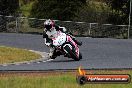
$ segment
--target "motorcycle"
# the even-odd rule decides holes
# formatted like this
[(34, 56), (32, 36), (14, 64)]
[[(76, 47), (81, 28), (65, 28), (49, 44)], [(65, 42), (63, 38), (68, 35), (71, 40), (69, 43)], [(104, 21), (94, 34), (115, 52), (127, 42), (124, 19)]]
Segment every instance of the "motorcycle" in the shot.
[[(70, 35), (67, 34), (60, 31), (55, 32), (57, 33), (53, 33), (53, 37), (54, 36), (52, 39), (54, 49), (55, 47), (56, 52), (59, 52), (66, 57), (74, 59), (76, 61), (80, 61), (78, 60), (82, 59), (82, 55), (79, 50), (79, 46), (74, 42)], [(52, 55), (54, 56), (50, 58), (54, 58), (58, 56)]]

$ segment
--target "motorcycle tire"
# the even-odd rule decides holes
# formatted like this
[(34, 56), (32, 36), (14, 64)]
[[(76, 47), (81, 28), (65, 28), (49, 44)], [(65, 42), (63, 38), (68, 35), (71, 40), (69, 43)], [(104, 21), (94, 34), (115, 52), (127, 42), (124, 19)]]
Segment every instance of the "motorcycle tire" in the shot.
[(68, 53), (70, 57), (71, 55), (71, 59), (72, 57), (75, 61), (79, 61), (82, 57), (82, 56), (79, 52), (79, 57), (71, 50), (69, 46), (65, 46), (64, 48)]

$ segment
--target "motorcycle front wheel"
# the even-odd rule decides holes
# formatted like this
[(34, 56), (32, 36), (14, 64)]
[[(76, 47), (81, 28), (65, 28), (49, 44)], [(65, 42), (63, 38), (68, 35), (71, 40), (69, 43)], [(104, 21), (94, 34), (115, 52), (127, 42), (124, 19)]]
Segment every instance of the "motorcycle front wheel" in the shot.
[(75, 60), (76, 61), (80, 61), (78, 60), (82, 59), (82, 56), (80, 52), (79, 53), (79, 58), (75, 53), (75, 51), (74, 53), (68, 45), (67, 45), (63, 48), (66, 50), (63, 50), (68, 52), (66, 52), (68, 55), (69, 56)]

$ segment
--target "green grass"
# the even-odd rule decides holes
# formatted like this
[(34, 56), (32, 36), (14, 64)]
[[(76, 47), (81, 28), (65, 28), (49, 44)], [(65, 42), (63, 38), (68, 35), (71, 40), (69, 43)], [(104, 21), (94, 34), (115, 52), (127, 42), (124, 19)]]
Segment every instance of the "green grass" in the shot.
[(0, 46), (0, 64), (8, 63), (12, 63), (17, 62), (26, 61), (33, 60), (41, 58), (41, 55), (35, 53), (24, 49), (12, 48), (10, 47)]
[[(10, 74), (12, 73), (4, 74), (5, 73), (1, 74), (0, 75), (0, 88), (132, 88), (132, 82), (131, 82), (128, 84), (86, 84), (81, 86), (76, 83), (76, 75), (79, 74), (75, 72), (71, 73), (66, 72), (64, 73), (59, 73), (57, 74), (53, 72), (53, 73), (24, 73), (14, 74), (16, 73)], [(132, 71), (125, 70), (123, 71), (118, 71), (104, 70), (102, 71), (98, 70), (94, 71), (90, 70), (86, 72), (91, 74), (95, 73), (93, 74), (130, 74), (132, 77)]]

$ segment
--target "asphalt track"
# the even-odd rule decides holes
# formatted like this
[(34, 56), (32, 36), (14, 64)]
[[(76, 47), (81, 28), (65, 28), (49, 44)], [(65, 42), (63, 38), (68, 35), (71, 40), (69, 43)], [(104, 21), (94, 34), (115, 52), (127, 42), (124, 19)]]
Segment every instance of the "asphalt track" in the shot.
[[(0, 65), (0, 69), (1, 71), (10, 70), (52, 70), (59, 69), (57, 70), (72, 69), (76, 69), (80, 66), (81, 66), (85, 69), (112, 69), (116, 68), (117, 69), (128, 68), (132, 68), (132, 40), (130, 39), (120, 39), (102, 38), (88, 38), (80, 37), (76, 39), (82, 40), (83, 44), (80, 48), (81, 53), (82, 51), (83, 59), (80, 61), (73, 61), (72, 59), (61, 56), (56, 58), (55, 60), (49, 61), (45, 61), (37, 62), (26, 64), (13, 65), (9, 65), (3, 66), (5, 65)], [(0, 33), (0, 45), (8, 46), (33, 50), (44, 52), (48, 52), (50, 50), (44, 45), (44, 41), (41, 35), (22, 34), (8, 33)]]

